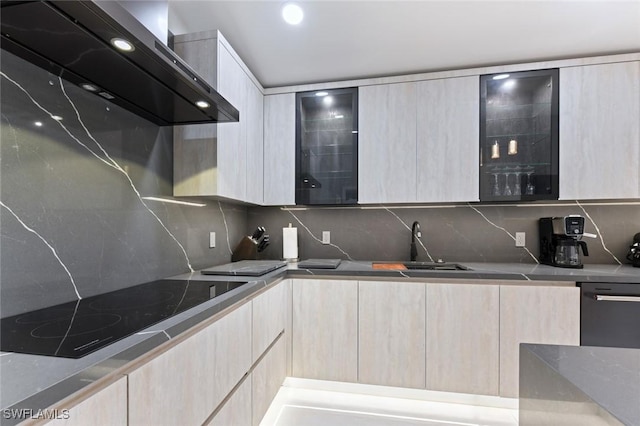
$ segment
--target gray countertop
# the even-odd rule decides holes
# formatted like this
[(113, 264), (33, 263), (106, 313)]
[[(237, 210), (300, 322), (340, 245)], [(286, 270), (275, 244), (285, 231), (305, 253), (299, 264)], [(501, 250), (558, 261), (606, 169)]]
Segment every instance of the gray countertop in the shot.
[(539, 358), (545, 365), (570, 382), (594, 402), (616, 418), (628, 425), (640, 425), (640, 349), (612, 348), (606, 347), (568, 346), (529, 344), (522, 344), (521, 349), (529, 351)]
[[(533, 281), (537, 280), (578, 282), (589, 281), (640, 283), (640, 269), (625, 265), (589, 265), (582, 269), (564, 269), (541, 265), (488, 263), (464, 263), (473, 270), (467, 271), (415, 271), (374, 270), (370, 261), (342, 261), (338, 268), (317, 270), (298, 268), (295, 263), (258, 277), (200, 275), (200, 273), (183, 274), (167, 278), (174, 279), (187, 279), (195, 283), (202, 281), (248, 281), (247, 285), (238, 288), (95, 352), (79, 359), (71, 359), (11, 353), (0, 353), (0, 371), (2, 378), (0, 385), (0, 407), (42, 409), (54, 403), (131, 361), (234, 303), (238, 303), (257, 291), (278, 279), (289, 277), (299, 278), (322, 277), (377, 277), (396, 280), (426, 278), (516, 280)], [(16, 423), (2, 419), (2, 425)]]
[(522, 280), (564, 281), (583, 282), (617, 282), (640, 283), (640, 268), (635, 268), (629, 265), (587, 265), (582, 269), (559, 268), (545, 265), (531, 264), (496, 263), (461, 263), (472, 269), (467, 271), (453, 270), (373, 270), (371, 261), (344, 261), (335, 269), (306, 269), (298, 268), (295, 263), (288, 266), (288, 275), (298, 277), (307, 277), (315, 275), (328, 276), (361, 276), (407, 278), (436, 278), (469, 279)]

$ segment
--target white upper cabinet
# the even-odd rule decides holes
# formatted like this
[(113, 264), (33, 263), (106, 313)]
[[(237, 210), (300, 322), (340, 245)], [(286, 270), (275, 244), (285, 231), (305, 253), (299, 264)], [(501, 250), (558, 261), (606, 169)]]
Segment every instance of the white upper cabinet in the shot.
[(221, 34), (215, 31), (176, 36), (175, 50), (224, 97), (240, 111), (240, 122), (231, 123), (179, 126), (174, 126), (174, 196), (212, 196), (259, 204), (263, 203), (263, 100), (262, 89), (248, 69)]
[(264, 97), (264, 205), (295, 205), (295, 93), (285, 93), (287, 94), (269, 95)]
[(456, 202), (479, 201), (479, 78), (475, 76), (422, 81), (417, 84), (417, 202)]
[(359, 101), (358, 175), (359, 204), (380, 203), (408, 203), (416, 201), (416, 83), (399, 83), (359, 87)]
[(597, 199), (636, 198), (640, 196), (640, 61), (560, 68), (560, 117), (559, 156), (560, 166), (559, 189), (560, 199)]

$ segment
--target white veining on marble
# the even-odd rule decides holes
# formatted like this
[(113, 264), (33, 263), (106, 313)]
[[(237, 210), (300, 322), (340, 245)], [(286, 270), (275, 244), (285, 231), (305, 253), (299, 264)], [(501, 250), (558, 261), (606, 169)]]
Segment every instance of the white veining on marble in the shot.
[[(496, 228), (501, 230), (504, 231), (515, 243), (516, 239), (514, 235), (513, 235), (507, 230), (503, 227), (500, 226), (496, 224), (490, 220), (479, 210), (475, 207), (469, 203), (467, 203), (468, 206), (479, 214), (490, 224)], [(535, 262), (539, 264), (539, 260), (533, 255), (527, 247), (522, 247), (533, 259)]]
[[(382, 206), (384, 209), (390, 213), (400, 221), (405, 228), (411, 232), (412, 230), (399, 216), (387, 207), (386, 206)], [(417, 241), (424, 250), (431, 262), (435, 262), (433, 258), (424, 244), (422, 240), (423, 239), (418, 238)]]
[(402, 271), (401, 270), (397, 270), (398, 273), (402, 276), (406, 278), (411, 278), (410, 276), (406, 274)]
[(68, 327), (67, 330), (54, 354), (54, 355), (58, 355), (59, 352), (69, 333), (70, 332), (75, 320), (77, 313), (78, 308), (80, 303), (80, 299), (78, 299), (75, 304), (74, 311), (72, 316)]
[(185, 249), (173, 234), (169, 230), (162, 221), (148, 206), (142, 198), (127, 172), (113, 159), (93, 136), (87, 128), (82, 120), (78, 110), (73, 102), (67, 94), (61, 77), (58, 77), (61, 89), (64, 95), (74, 110), (78, 120), (88, 136), (97, 146), (107, 159), (103, 158), (72, 134), (72, 132), (59, 120), (54, 119), (55, 115), (38, 103), (24, 87), (1, 71), (0, 75), (9, 81), (22, 91), (31, 101), (35, 105), (41, 110), (51, 117), (72, 139), (92, 154), (93, 156), (104, 164), (120, 172), (125, 176), (134, 192), (148, 212), (153, 216), (180, 248), (185, 258), (190, 271), (194, 271)]
[(71, 273), (65, 264), (59, 256), (57, 252), (53, 246), (49, 243), (37, 232), (31, 228), (27, 225), (17, 216), (15, 212), (0, 200), (0, 206), (4, 207), (8, 211), (12, 214), (17, 221), (28, 231), (32, 233), (38, 237), (51, 251), (58, 262), (63, 268), (67, 274), (73, 287), (78, 300), (81, 300), (82, 298), (79, 293), (77, 286)]
[(222, 205), (220, 201), (218, 201), (218, 204), (220, 212), (221, 212), (225, 228), (226, 234), (226, 238), (228, 249), (230, 254), (233, 254), (230, 244), (229, 230), (228, 227), (225, 214), (223, 210)]
[[(316, 237), (306, 225), (291, 211), (287, 208), (284, 208), (285, 211), (289, 212), (296, 220), (308, 233), (313, 239), (322, 244), (322, 240)], [(338, 246), (332, 243), (328, 244), (328, 245), (335, 248), (345, 255), (349, 260), (353, 260), (351, 256)]]
[(8, 126), (11, 131), (13, 137), (14, 145), (11, 146), (15, 150), (18, 163), (22, 164), (21, 163), (20, 152), (20, 146), (18, 142), (18, 137), (17, 132), (6, 115), (4, 114), (0, 114), (1, 116), (6, 122)]
[(601, 242), (601, 244), (604, 250), (611, 255), (616, 262), (620, 265), (622, 265), (622, 263), (606, 246), (601, 232), (598, 226), (586, 210), (581, 204), (578, 200), (575, 200), (576, 204), (581, 208), (585, 215), (591, 222), (594, 226), (596, 230), (598, 236)]
[(523, 276), (526, 280), (531, 281), (531, 277), (530, 279), (526, 274), (523, 273), (519, 275)]
[[(176, 315), (178, 309), (186, 296), (187, 293), (190, 285), (191, 284), (191, 280), (189, 279), (187, 279), (183, 294), (179, 302), (177, 303), (172, 315)], [(191, 275), (193, 274), (192, 272)]]
[[(183, 245), (179, 242), (175, 236), (167, 227), (157, 215), (147, 204), (142, 197), (126, 170), (119, 165), (107, 152), (97, 140), (93, 136), (84, 123), (79, 112), (74, 103), (68, 95), (65, 89), (62, 78), (58, 77), (61, 89), (64, 95), (76, 113), (76, 117), (89, 138), (97, 145), (100, 150), (106, 157), (114, 168), (125, 176), (131, 188), (136, 195), (140, 202), (145, 208), (157, 221), (161, 226), (174, 241), (178, 245), (184, 256), (188, 267), (191, 272), (195, 272), (194, 271), (187, 253)], [(57, 121), (65, 130), (69, 135), (73, 137), (71, 133), (64, 127), (60, 121)], [(51, 113), (43, 109), (46, 112), (51, 115)]]
[(479, 250), (479, 245), (475, 244), (473, 240), (469, 238), (467, 234), (461, 232), (451, 223), (446, 223), (446, 226), (451, 229), (453, 233), (461, 237), (466, 243), (466, 247), (470, 247), (472, 250), (480, 259), (485, 260), (484, 254), (482, 250)]
[(137, 335), (158, 334), (161, 333), (163, 333), (170, 341), (171, 337), (165, 330), (154, 330), (152, 331), (147, 331), (135, 333)]
[[(88, 151), (101, 162), (110, 167), (117, 169), (114, 165), (110, 163), (100, 156), (94, 151), (72, 134), (63, 123), (59, 120), (54, 120), (71, 138)], [(41, 110), (46, 113), (52, 120), (55, 115), (49, 111), (37, 102), (26, 89), (23, 88), (19, 83), (7, 76), (4, 72), (0, 71), (0, 75), (9, 81), (25, 93), (25, 94), (31, 101), (35, 105)]]

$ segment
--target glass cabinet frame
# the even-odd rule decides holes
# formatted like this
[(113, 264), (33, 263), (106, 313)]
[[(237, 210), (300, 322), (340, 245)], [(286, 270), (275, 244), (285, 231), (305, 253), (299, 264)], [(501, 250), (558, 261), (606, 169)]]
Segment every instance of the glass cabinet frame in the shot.
[(358, 201), (358, 87), (309, 91), (296, 93), (296, 128), (295, 197), (296, 205), (356, 205)]
[[(490, 74), (480, 76), (480, 202), (504, 202), (544, 200), (557, 200), (559, 195), (559, 69), (545, 69), (540, 70)], [(524, 84), (549, 80), (550, 90), (541, 94), (547, 98), (540, 100), (531, 99), (524, 102), (514, 94), (510, 95), (506, 93), (510, 86), (517, 91), (520, 79)], [(505, 94), (497, 93), (503, 89)]]

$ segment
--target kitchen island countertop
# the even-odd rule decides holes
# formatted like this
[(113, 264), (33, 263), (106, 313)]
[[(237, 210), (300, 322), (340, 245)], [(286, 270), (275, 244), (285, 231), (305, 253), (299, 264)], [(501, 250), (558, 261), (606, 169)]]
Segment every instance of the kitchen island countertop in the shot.
[(526, 344), (521, 344), (520, 365), (520, 422), (523, 426), (543, 424), (613, 424), (640, 425), (640, 349), (623, 348)]

